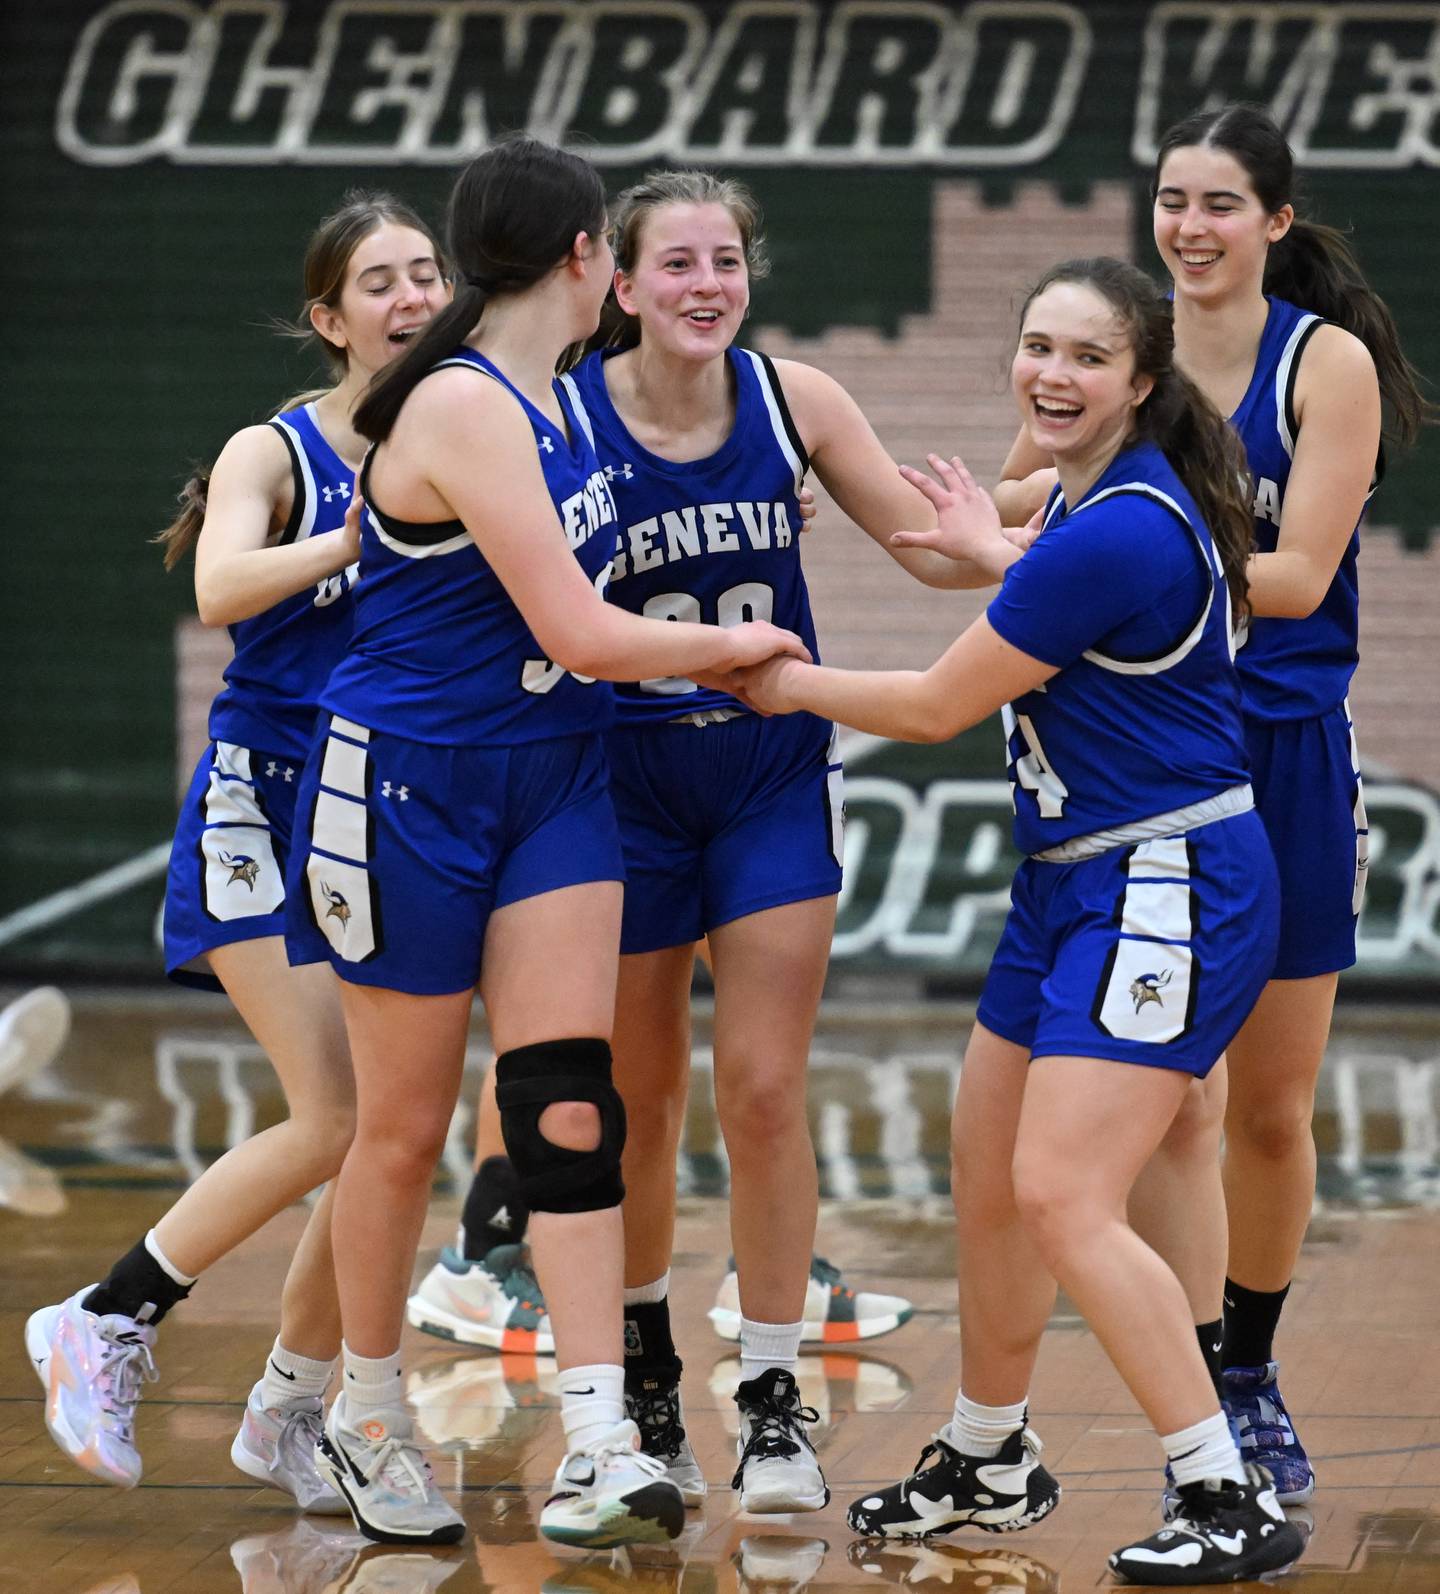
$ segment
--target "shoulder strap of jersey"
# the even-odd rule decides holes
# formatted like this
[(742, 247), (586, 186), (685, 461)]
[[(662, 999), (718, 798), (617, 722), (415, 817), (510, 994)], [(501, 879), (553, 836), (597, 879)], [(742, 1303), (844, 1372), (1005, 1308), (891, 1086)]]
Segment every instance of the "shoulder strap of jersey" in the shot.
[(313, 529), (316, 514), (317, 496), (314, 480), (303, 439), (295, 426), (283, 416), (277, 416), (268, 423), (283, 440), (290, 458), (293, 486), (292, 509), (278, 541), (283, 545), (307, 538)]
[(1183, 661), (1201, 640), (1214, 603), (1217, 581), (1223, 580), (1213, 542), (1207, 535), (1203, 537), (1178, 502), (1160, 489), (1146, 483), (1134, 482), (1108, 488), (1085, 501), (1081, 508), (1087, 508), (1111, 497), (1125, 495), (1145, 497), (1165, 507), (1189, 532), (1203, 568), (1209, 577), (1205, 599), (1194, 623), (1176, 645), (1163, 654), (1149, 658), (1125, 660), (1110, 657), (1094, 649), (1086, 650), (1082, 656), (1099, 667), (1118, 674), (1133, 675), (1159, 674)]
[(1286, 342), (1277, 365), (1275, 381), (1276, 421), (1279, 436), (1287, 456), (1293, 460), (1295, 440), (1299, 429), (1294, 407), (1294, 395), (1301, 355), (1310, 338), (1320, 326), (1326, 324), (1320, 316), (1306, 312), (1297, 321)]
[(748, 364), (756, 380), (776, 442), (791, 468), (797, 495), (801, 489), (810, 464), (809, 457), (792, 417), (774, 364), (768, 356), (750, 350), (736, 349), (737, 356)]
[(565, 372), (558, 380), (574, 418), (589, 441), (592, 448), (596, 447), (594, 425), (580, 392), (579, 386), (572, 372)]

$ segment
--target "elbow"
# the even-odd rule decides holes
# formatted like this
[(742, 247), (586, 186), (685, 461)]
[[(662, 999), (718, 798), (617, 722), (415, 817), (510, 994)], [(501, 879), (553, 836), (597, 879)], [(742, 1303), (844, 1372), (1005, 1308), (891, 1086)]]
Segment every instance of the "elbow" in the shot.
[(601, 638), (583, 626), (577, 627), (571, 626), (550, 637), (536, 635), (546, 657), (563, 670), (578, 676), (593, 678), (606, 678), (609, 661)]
[(202, 624), (208, 627), (221, 627), (232, 623), (244, 617), (236, 613), (233, 602), (227, 602), (223, 594), (197, 582), (195, 592), (198, 616)]

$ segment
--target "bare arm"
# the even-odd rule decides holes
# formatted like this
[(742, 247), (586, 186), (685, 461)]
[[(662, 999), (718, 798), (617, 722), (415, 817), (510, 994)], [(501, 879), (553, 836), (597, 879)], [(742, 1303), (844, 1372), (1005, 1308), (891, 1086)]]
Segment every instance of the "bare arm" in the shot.
[[(549, 658), (566, 670), (590, 677), (626, 681), (669, 675), (715, 674), (786, 651), (807, 658), (803, 643), (789, 632), (756, 621), (731, 628), (639, 618), (605, 603), (571, 552), (547, 488), (529, 422), (514, 399), (496, 384), (459, 371), (441, 371), (426, 379), (408, 400), (393, 437), (406, 453), (405, 470), (421, 478), (439, 518), (453, 513), (462, 521)], [(376, 462), (375, 496), (387, 502), (382, 451)]]
[(358, 523), (282, 546), (270, 545), (292, 511), (293, 487), (289, 454), (281, 437), (269, 426), (251, 426), (231, 437), (211, 473), (204, 522), (196, 548), (195, 586), (198, 612), (203, 624), (217, 626), (245, 620), (345, 569), (358, 555)]
[(1000, 477), (992, 496), (1006, 526), (1024, 526), (1042, 510), (1057, 478), (1051, 457), (1033, 443), (1023, 424), (1002, 467)]
[(843, 512), (910, 574), (928, 586), (953, 589), (989, 586), (999, 579), (1008, 560), (998, 548), (992, 561), (988, 544), (978, 546), (970, 556), (956, 560), (933, 548), (895, 538), (935, 531), (935, 513), (891, 458), (856, 403), (841, 385), (814, 367), (783, 360), (776, 363), (795, 422), (805, 442), (817, 475)]
[(1374, 469), (1380, 438), (1381, 404), (1373, 360), (1361, 342), (1338, 327), (1323, 326), (1316, 331), (1303, 355), (1296, 393), (1296, 411), (1300, 426), (1275, 551), (1254, 554), (1249, 561), (1250, 605), (1256, 616), (1307, 618), (1323, 600), (1361, 514)]
[(1002, 639), (982, 614), (932, 666), (923, 671), (850, 671), (778, 658), (739, 672), (738, 689), (742, 698), (765, 713), (788, 713), (804, 709), (867, 733), (905, 741), (939, 743), (977, 724), (1009, 702), (1055, 676), (1057, 669), (1024, 653)]

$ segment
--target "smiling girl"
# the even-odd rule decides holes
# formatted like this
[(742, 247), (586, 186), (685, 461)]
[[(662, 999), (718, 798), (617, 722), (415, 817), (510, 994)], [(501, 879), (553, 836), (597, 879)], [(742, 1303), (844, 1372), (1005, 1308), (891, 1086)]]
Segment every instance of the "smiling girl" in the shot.
[[(1247, 1457), (1271, 1470), (1282, 1502), (1303, 1502), (1314, 1490), (1314, 1472), (1279, 1393), (1273, 1341), (1312, 1208), (1315, 1186), (1313, 1092), (1327, 1042), (1339, 972), (1355, 963), (1355, 932), (1367, 873), (1368, 832), (1347, 693), (1357, 659), (1359, 521), (1380, 474), (1382, 409), (1388, 409), (1395, 441), (1412, 442), (1428, 411), (1387, 308), (1367, 283), (1342, 234), (1296, 216), (1294, 156), (1269, 115), (1254, 106), (1236, 105), (1186, 118), (1164, 134), (1154, 173), (1154, 238), (1173, 279), (1176, 361), (1238, 432), (1246, 450), (1257, 551), (1249, 565), (1251, 620), (1237, 660), (1255, 799), (1275, 853), (1281, 885), (1280, 945), (1272, 979), (1229, 1050), (1227, 1108), (1223, 1071), (1203, 1101), (1191, 1101), (1136, 1201), (1135, 1218), (1185, 1273), (1194, 1311)], [(996, 493), (1003, 508), (1022, 519), (1047, 487), (1044, 473)], [(1021, 437), (1006, 464), (1005, 477), (1022, 478), (1050, 463), (1034, 439)], [(1218, 1174), (1221, 1117), (1225, 1132), (1224, 1187)]]
[[(740, 690), (763, 712), (824, 714), (878, 736), (942, 741), (1003, 708), (1022, 862), (963, 1067), (954, 1120), (963, 1371), (954, 1412), (910, 1476), (851, 1505), (849, 1525), (875, 1536), (928, 1536), (964, 1524), (1008, 1532), (1044, 1518), (1059, 1498), (1026, 1422), (1030, 1374), (1057, 1278), (1089, 1323), (1164, 1443), (1180, 1492), (1173, 1525), (1111, 1556), (1112, 1569), (1138, 1582), (1219, 1583), (1289, 1564), (1301, 1548), (1262, 1471), (1243, 1467), (1192, 1334), (1185, 1294), (1173, 1272), (1126, 1224), (1126, 1197), (1196, 1077), (1206, 1074), (1253, 1004), (1274, 958), (1277, 902), (1273, 861), (1248, 786), (1230, 629), (1243, 608), (1250, 529), (1238, 443), (1213, 408), (1174, 367), (1169, 309), (1151, 281), (1132, 266), (1104, 259), (1069, 262), (1050, 271), (1026, 301), (1011, 380), (1028, 436), (1059, 468), (1042, 536), (1012, 564), (991, 606), (928, 671), (855, 673), (787, 662), (743, 672)], [(942, 533), (1007, 559), (996, 509), (959, 466), (931, 458), (938, 480), (906, 472), (938, 509)]]
[[(101, 1282), (30, 1316), (26, 1345), (47, 1392), (46, 1425), (62, 1449), (95, 1477), (130, 1488), (142, 1477), (133, 1424), (143, 1381), (154, 1377), (155, 1328), (204, 1271), (288, 1206), (334, 1176), (349, 1144), (354, 1111), (350, 1064), (334, 978), (326, 969), (289, 967), (283, 943), (284, 883), (301, 768), (313, 729), (320, 692), (350, 638), (357, 527), (344, 518), (365, 442), (353, 425), (353, 413), (368, 383), (449, 298), (437, 244), (418, 216), (388, 195), (355, 193), (317, 228), (305, 256), (305, 321), (339, 377), (332, 389), (287, 405), (270, 423), (245, 428), (229, 440), (210, 474), (187, 484), (182, 515), (161, 537), (167, 569), (195, 547), (197, 604), (204, 623), (229, 625), (236, 650), (210, 714), (210, 737), (182, 806), (168, 873), (164, 923), (166, 970), (179, 981), (225, 991), (280, 1075), (290, 1115), (219, 1158)], [(236, 1466), (315, 1511), (344, 1512), (344, 1501), (318, 1476), (313, 1458), (323, 1396), (340, 1352), (340, 1324), (330, 1244), (331, 1184), (310, 1216), (282, 1292), (279, 1334), (231, 1451)]]

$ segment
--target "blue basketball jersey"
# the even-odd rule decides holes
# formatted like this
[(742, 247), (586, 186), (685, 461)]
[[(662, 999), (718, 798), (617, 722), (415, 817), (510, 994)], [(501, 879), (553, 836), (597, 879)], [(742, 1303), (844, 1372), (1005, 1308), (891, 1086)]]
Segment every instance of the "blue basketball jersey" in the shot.
[[(1252, 617), (1237, 657), (1246, 713), (1275, 721), (1315, 717), (1343, 704), (1358, 657), (1358, 524), (1323, 601), (1306, 619)], [(1281, 299), (1272, 298), (1249, 389), (1230, 419), (1245, 445), (1254, 484), (1255, 537), (1259, 551), (1275, 550), (1297, 432), (1293, 395), (1302, 352), (1323, 319)]]
[[(629, 434), (610, 399), (603, 367), (615, 351), (595, 351), (561, 381), (593, 432), (597, 453), (614, 490), (623, 527), (606, 598), (627, 611), (650, 618), (725, 625), (764, 619), (798, 634), (817, 658), (815, 635), (800, 558), (798, 496), (809, 461), (792, 421), (772, 364), (765, 356), (731, 347), (726, 356), (736, 396), (735, 422), (725, 444), (708, 458), (676, 463), (649, 452)], [(621, 723), (648, 723), (720, 708), (743, 709), (735, 698), (679, 676), (617, 686), (617, 707)]]
[(1061, 673), (1003, 710), (1019, 851), (1034, 855), (1073, 838), (1170, 812), (1244, 784), (1248, 780), (1226, 587), (1211, 537), (1193, 501), (1162, 452), (1149, 443), (1121, 452), (1073, 509), (1057, 488), (1048, 510), (1045, 533), (1010, 570), (986, 614), (997, 633), (1026, 654), (1058, 667)]
[[(325, 708), (369, 728), (416, 741), (455, 746), (514, 745), (533, 740), (603, 730), (614, 720), (611, 686), (571, 675), (548, 660), (504, 587), (461, 522), (407, 523), (387, 514), (372, 499), (367, 486), (373, 450), (361, 474), (365, 502), (355, 627), (351, 650), (332, 675), (322, 699)], [(602, 593), (616, 544), (617, 516), (610, 486), (565, 390), (556, 384), (569, 439), (483, 356), (463, 346), (436, 367), (466, 367), (502, 385), (517, 398), (530, 421), (544, 475), (566, 538), (586, 574)]]
[[(209, 721), (210, 739), (303, 759), (312, 738), (320, 693), (349, 641), (354, 615), (352, 593), (358, 567), (352, 567), (229, 627), (236, 652), (224, 676), (226, 684), (212, 706)], [(283, 439), (289, 452), (294, 486), (294, 506), (278, 541), (288, 544), (341, 527), (352, 493), (353, 470), (337, 455), (318, 427), (312, 404), (284, 412), (269, 423)]]

